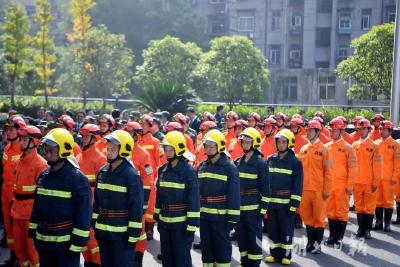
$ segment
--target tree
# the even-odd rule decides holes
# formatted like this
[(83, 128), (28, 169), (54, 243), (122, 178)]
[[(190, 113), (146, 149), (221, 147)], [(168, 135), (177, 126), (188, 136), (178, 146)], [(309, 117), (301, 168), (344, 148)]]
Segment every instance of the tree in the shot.
[(32, 55), (32, 51), (30, 47), (31, 38), (28, 34), (30, 27), (24, 8), (18, 4), (12, 3), (7, 11), (5, 15), (5, 20), (2, 26), (3, 35), (2, 36), (2, 40), (4, 43), (4, 55), (6, 59), (5, 69), (9, 77), (11, 100), (10, 108), (14, 108), (14, 99), (17, 79), (21, 79), (24, 77), (25, 73), (32, 69), (30, 59)]
[(37, 11), (34, 17), (34, 21), (39, 24), (40, 29), (37, 34), (33, 40), (33, 45), (37, 50), (34, 56), (35, 70), (40, 79), (42, 83), (42, 89), (37, 90), (36, 93), (39, 94), (43, 93), (45, 97), (45, 106), (48, 107), (48, 95), (56, 91), (50, 87), (49, 83), (51, 77), (55, 70), (52, 68), (52, 64), (56, 61), (56, 57), (53, 52), (54, 46), (54, 42), (49, 36), (49, 26), (54, 17), (51, 14), (51, 7), (50, 3), (46, 0), (36, 0), (36, 7)]
[(146, 90), (141, 90), (136, 98), (136, 103), (147, 108), (148, 110), (155, 111), (158, 109), (163, 110), (167, 110), (172, 113), (180, 112), (184, 112), (188, 106), (192, 106), (198, 104), (198, 99), (194, 90), (178, 82), (162, 80), (152, 82)]
[(147, 90), (149, 86), (153, 86), (156, 81), (173, 81), (182, 85), (188, 85), (188, 78), (193, 70), (195, 69), (202, 53), (201, 49), (195, 43), (183, 43), (176, 37), (167, 36), (161, 40), (151, 41), (148, 48), (143, 51), (143, 55), (144, 61), (142, 65), (137, 67), (135, 81), (146, 90)]
[[(195, 78), (196, 83), (192, 83), (193, 87), (198, 91), (206, 89), (198, 86), (209, 85), (208, 91), (214, 92), (217, 99), (224, 101), (232, 108), (235, 102), (241, 101), (255, 102), (259, 102), (264, 91), (269, 86), (268, 72), (265, 59), (260, 50), (254, 47), (250, 39), (244, 36), (230, 36), (217, 38), (211, 41), (211, 50), (203, 55), (202, 59), (193, 75)], [(210, 82), (203, 82), (207, 80)]]
[(394, 28), (394, 23), (375, 26), (367, 33), (353, 40), (351, 46), (354, 50), (354, 54), (341, 62), (337, 67), (337, 71), (341, 79), (346, 82), (350, 79), (352, 86), (348, 91), (348, 95), (353, 98), (361, 98), (382, 95), (390, 99), (393, 56)]

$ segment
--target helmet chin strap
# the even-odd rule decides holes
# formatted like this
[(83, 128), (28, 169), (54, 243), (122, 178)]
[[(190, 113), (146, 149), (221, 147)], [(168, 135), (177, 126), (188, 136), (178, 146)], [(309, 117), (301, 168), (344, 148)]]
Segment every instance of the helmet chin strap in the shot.
[[(282, 151), (278, 149), (277, 150), (278, 154), (282, 154), (287, 152), (288, 151), (289, 151), (288, 145), (287, 147), (286, 145), (286, 149)], [(277, 140), (275, 140), (276, 147), (278, 147), (277, 144)]]
[(29, 141), (26, 147), (22, 149), (21, 147), (21, 151), (23, 151), (24, 152), (29, 150), (32, 149), (36, 148), (38, 146), (34, 145), (33, 147), (30, 147), (31, 142), (32, 144), (32, 140), (33, 139), (29, 138)]
[(218, 153), (219, 152), (216, 153), (212, 155), (207, 155), (208, 159), (208, 160), (212, 160)]
[(310, 140), (311, 143), (317, 139), (319, 135), (319, 130), (315, 129), (315, 133), (314, 137)]
[(85, 150), (92, 146), (94, 143), (94, 141), (92, 144), (93, 136), (92, 134), (88, 144), (82, 147), (83, 150)]
[(273, 133), (274, 135), (275, 130), (276, 129), (272, 129), (270, 133), (265, 135), (265, 137), (270, 137)]
[(18, 136), (14, 138), (7, 138), (8, 141), (12, 142), (17, 140), (18, 138)]
[(107, 157), (107, 161), (110, 165), (111, 164), (120, 159), (122, 159), (119, 155), (114, 159), (108, 159)]

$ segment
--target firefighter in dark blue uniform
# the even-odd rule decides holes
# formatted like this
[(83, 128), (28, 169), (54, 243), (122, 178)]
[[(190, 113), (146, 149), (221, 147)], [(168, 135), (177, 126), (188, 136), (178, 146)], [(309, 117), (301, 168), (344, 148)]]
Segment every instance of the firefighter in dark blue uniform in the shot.
[(208, 159), (202, 162), (198, 169), (198, 175), (200, 183), (200, 233), (203, 267), (220, 266), (218, 267), (230, 266), (232, 249), (229, 233), (240, 219), (240, 185), (237, 168), (230, 161), (224, 152), (226, 144), (225, 136), (219, 130), (211, 130), (204, 136), (203, 143)]
[(268, 233), (270, 240), (270, 251), (271, 255), (264, 260), (270, 263), (280, 261), (283, 265), (287, 265), (291, 264), (291, 259), (292, 241), (294, 230), (294, 224), (295, 212), (299, 205), (301, 200), (303, 183), (303, 170), (301, 162), (298, 160), (293, 151), (295, 136), (289, 129), (283, 129), (276, 134), (275, 140), (278, 151), (267, 160), (268, 170), (268, 177), (271, 189), (271, 195), (269, 199), (268, 213), (269, 215), (269, 224)]
[(108, 164), (100, 170), (97, 176), (97, 183), (94, 196), (93, 225), (96, 238), (99, 244), (101, 261), (101, 265), (105, 267), (124, 266), (128, 267), (135, 266), (135, 244), (140, 238), (142, 226), (143, 200), (144, 198), (142, 182), (134, 167), (130, 159), (134, 144), (134, 141), (130, 134), (122, 130), (116, 130), (105, 138), (108, 142), (107, 149), (107, 158)]
[(158, 179), (156, 187), (155, 219), (158, 223), (158, 230), (160, 234), (160, 238), (162, 258), (162, 263), (164, 267), (192, 267), (190, 251), (196, 229), (199, 225), (200, 215), (199, 187), (197, 173), (184, 157), (184, 154), (188, 152), (184, 135), (177, 131), (168, 132), (160, 144), (163, 146), (168, 162), (159, 168)]
[(45, 149), (45, 157), (50, 168), (43, 172), (39, 178), (29, 226), (29, 235), (33, 238), (35, 246), (39, 254), (40, 266), (47, 267), (78, 267), (80, 263), (80, 253), (84, 248), (88, 239), (91, 220), (92, 208), (91, 193), (88, 179), (79, 171), (77, 163), (72, 156), (73, 152), (74, 140), (71, 134), (65, 129), (58, 128), (51, 131), (42, 139)]
[(238, 242), (241, 258), (241, 265), (245, 267), (259, 266), (262, 259), (262, 220), (267, 210), (269, 193), (269, 182), (267, 178), (267, 164), (262, 159), (262, 155), (258, 149), (261, 144), (261, 136), (259, 131), (251, 127), (245, 129), (239, 136), (240, 143), (245, 155), (235, 162), (239, 172), (240, 182), (240, 221), (236, 227)]

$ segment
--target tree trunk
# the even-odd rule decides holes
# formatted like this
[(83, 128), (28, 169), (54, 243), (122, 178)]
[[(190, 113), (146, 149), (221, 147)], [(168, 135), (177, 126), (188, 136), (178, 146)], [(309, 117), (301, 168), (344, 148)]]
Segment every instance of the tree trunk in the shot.
[(15, 94), (15, 77), (14, 75), (11, 79), (11, 85), (10, 92), (11, 96), (10, 103), (10, 110), (14, 109), (15, 105), (15, 100), (14, 102)]

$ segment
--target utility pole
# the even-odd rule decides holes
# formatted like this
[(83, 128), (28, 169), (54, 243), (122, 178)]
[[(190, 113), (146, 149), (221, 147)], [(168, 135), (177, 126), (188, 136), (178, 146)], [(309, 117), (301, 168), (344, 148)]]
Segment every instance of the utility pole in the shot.
[(400, 0), (397, 0), (396, 9), (395, 33), (393, 61), (392, 79), (391, 98), (391, 108), (390, 110), (391, 120), (396, 128), (399, 122), (400, 104)]

